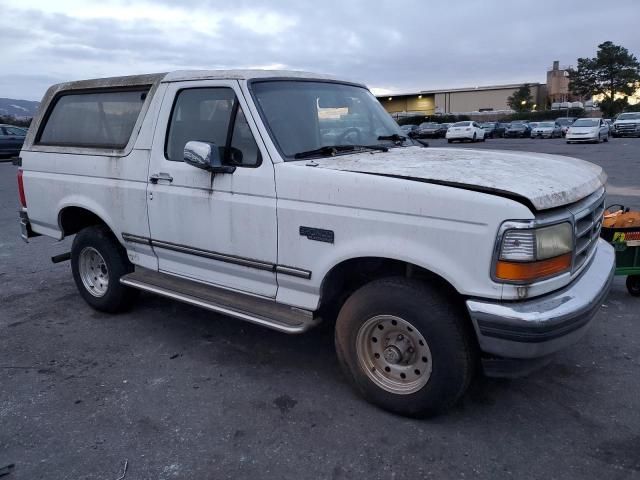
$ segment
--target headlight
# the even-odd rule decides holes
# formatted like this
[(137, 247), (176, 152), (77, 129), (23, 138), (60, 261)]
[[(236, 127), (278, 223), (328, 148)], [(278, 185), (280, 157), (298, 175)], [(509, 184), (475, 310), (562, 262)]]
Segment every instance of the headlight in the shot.
[(518, 228), (508, 229), (503, 234), (495, 266), (495, 278), (499, 281), (515, 283), (530, 283), (568, 271), (571, 267), (573, 244), (573, 230), (570, 223), (566, 222), (544, 227), (522, 229)]

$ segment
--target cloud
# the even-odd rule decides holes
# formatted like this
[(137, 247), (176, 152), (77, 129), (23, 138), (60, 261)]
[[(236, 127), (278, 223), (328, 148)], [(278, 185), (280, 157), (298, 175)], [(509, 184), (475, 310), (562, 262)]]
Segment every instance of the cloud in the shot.
[(187, 68), (242, 68), (258, 66), (299, 69), (328, 73), (363, 82), (384, 92), (393, 92), (519, 82), (544, 82), (546, 69), (556, 58), (563, 64), (573, 64), (578, 56), (593, 56), (598, 43), (608, 39), (625, 46), (640, 57), (640, 37), (636, 34), (637, 0), (618, 0), (610, 12), (615, 21), (602, 21), (602, 2), (591, 0), (563, 0), (563, 9), (571, 15), (556, 15), (542, 4), (498, 0), (445, 2), (350, 0), (325, 0), (321, 2), (265, 1), (145, 0), (57, 0), (7, 0), (0, 21), (0, 40), (13, 48), (3, 50), (0, 96), (38, 100), (51, 82)]

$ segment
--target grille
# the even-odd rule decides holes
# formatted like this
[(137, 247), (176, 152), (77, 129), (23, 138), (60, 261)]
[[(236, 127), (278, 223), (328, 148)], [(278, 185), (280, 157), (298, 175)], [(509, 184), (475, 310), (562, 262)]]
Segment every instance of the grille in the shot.
[(638, 126), (638, 124), (627, 123), (625, 124), (620, 124), (616, 125), (616, 131), (621, 132), (635, 132), (635, 131)]
[(590, 257), (596, 246), (601, 231), (604, 209), (605, 199), (603, 195), (593, 203), (583, 210), (575, 214), (575, 229), (576, 247), (574, 257), (574, 261), (573, 272), (579, 270)]

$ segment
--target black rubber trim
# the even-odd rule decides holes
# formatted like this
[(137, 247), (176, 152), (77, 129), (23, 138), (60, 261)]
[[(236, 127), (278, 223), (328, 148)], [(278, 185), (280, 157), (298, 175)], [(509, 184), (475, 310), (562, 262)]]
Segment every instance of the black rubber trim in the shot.
[(343, 170), (348, 172), (361, 174), (394, 178), (413, 181), (444, 186), (482, 193), (505, 198), (515, 201), (522, 204), (534, 212), (537, 210), (531, 201), (527, 198), (523, 196), (499, 189), (467, 184), (459, 182), (446, 181), (420, 178), (402, 175), (368, 172), (355, 170)]
[(154, 247), (197, 256), (223, 262), (230, 263), (275, 273), (293, 276), (306, 279), (311, 279), (312, 271), (284, 265), (278, 265), (267, 262), (246, 257), (224, 254), (183, 245), (170, 242), (155, 240), (145, 237), (126, 233), (122, 233), (123, 240), (128, 243), (135, 243), (147, 245)]

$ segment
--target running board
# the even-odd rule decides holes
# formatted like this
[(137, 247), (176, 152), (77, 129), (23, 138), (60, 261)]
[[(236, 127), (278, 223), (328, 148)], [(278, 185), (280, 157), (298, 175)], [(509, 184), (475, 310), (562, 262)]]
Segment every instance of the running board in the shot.
[(282, 332), (292, 334), (301, 333), (316, 325), (318, 320), (311, 311), (297, 308), (277, 303), (273, 300), (233, 291), (201, 283), (180, 277), (143, 268), (137, 267), (135, 272), (122, 276), (120, 282), (124, 285), (163, 296), (169, 298), (263, 326)]

